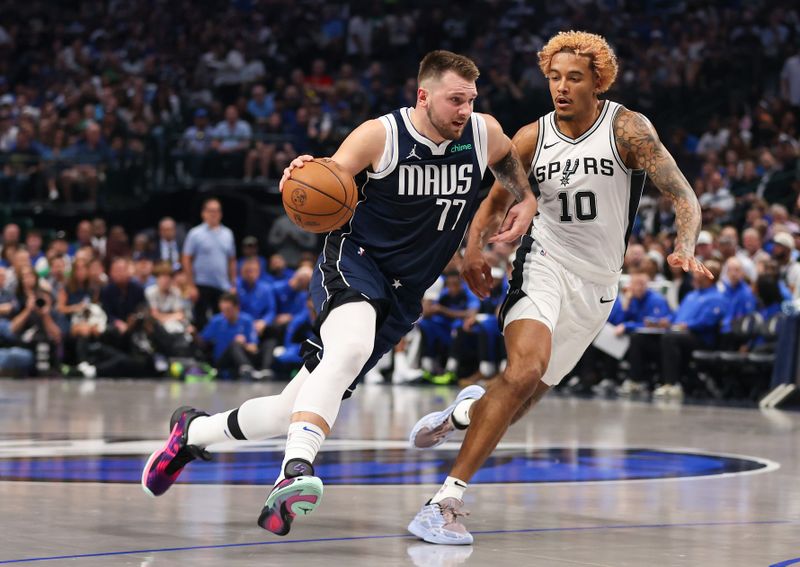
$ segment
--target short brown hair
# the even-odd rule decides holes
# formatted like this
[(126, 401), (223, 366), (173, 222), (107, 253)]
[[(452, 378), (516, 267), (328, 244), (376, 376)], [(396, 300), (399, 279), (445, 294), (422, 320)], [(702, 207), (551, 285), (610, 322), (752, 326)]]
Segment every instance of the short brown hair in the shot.
[(618, 70), (617, 58), (613, 50), (602, 36), (581, 31), (568, 31), (559, 33), (550, 39), (538, 54), (540, 69), (545, 75), (549, 75), (551, 62), (554, 55), (563, 52), (574, 53), (575, 55), (588, 57), (590, 62), (590, 68), (599, 82), (598, 92), (604, 93), (611, 87), (616, 78)]
[(443, 75), (446, 71), (452, 71), (462, 78), (469, 81), (475, 81), (479, 77), (480, 73), (475, 63), (468, 57), (445, 50), (434, 50), (425, 55), (420, 63), (418, 77), (418, 85), (427, 79), (437, 79)]
[(162, 261), (157, 263), (153, 270), (153, 274), (155, 277), (159, 277), (163, 275), (172, 276), (174, 272), (170, 263), (166, 261)]

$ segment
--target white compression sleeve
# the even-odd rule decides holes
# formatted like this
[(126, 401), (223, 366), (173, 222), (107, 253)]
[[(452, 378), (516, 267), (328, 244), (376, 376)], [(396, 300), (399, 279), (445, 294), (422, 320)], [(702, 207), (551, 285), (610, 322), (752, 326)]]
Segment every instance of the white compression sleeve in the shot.
[[(309, 375), (308, 371), (304, 366), (300, 371), (284, 388), (280, 394), (250, 399), (245, 402), (238, 408), (237, 421), (241, 432), (247, 440), (262, 440), (287, 434), (293, 406), (299, 390)], [(230, 432), (229, 416), (234, 409), (206, 417), (198, 417), (191, 422), (188, 437), (189, 444), (205, 447), (211, 444), (233, 439), (235, 435)]]
[(334, 423), (339, 411), (343, 395), (349, 386), (358, 375), (373, 352), (375, 339), (377, 314), (373, 306), (365, 301), (343, 304), (332, 310), (321, 326), (321, 337), (323, 344), (323, 355), (319, 364), (308, 377), (300, 388), (292, 412), (311, 412), (321, 416), (330, 427)]

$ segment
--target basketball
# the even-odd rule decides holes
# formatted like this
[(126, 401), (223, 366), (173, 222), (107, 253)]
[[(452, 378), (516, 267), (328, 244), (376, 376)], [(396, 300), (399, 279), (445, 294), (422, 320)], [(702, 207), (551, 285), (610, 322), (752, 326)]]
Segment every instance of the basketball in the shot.
[(298, 226), (304, 230), (315, 233), (323, 233), (337, 229), (349, 221), (357, 201), (358, 192), (354, 179), (329, 158), (318, 158), (305, 163), (303, 167), (292, 170), (291, 176), (284, 184), (282, 195), (284, 207), (290, 219)]

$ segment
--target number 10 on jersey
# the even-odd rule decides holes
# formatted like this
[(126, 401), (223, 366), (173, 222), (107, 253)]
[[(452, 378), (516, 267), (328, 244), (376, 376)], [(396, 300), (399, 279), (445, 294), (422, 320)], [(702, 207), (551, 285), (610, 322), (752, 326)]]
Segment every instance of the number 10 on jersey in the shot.
[[(582, 190), (577, 192), (573, 195), (575, 218), (579, 221), (590, 221), (595, 219), (597, 215), (595, 194), (591, 191)], [(573, 222), (573, 217), (570, 211), (570, 203), (569, 194), (565, 191), (561, 191), (557, 196), (561, 204), (561, 209), (560, 222)]]
[(441, 213), (439, 222), (437, 228), (438, 231), (442, 231), (446, 230), (447, 219), (451, 206), (458, 207), (458, 212), (452, 226), (449, 230), (454, 230), (466, 205), (466, 200), (462, 199), (444, 199), (440, 198), (435, 200), (437, 206), (442, 205), (444, 208)]

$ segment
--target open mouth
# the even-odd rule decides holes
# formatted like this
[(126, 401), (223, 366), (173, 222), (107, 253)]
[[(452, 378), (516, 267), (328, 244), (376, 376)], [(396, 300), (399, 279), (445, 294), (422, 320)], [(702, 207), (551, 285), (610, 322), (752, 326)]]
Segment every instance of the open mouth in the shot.
[(453, 121), (452, 124), (454, 128), (458, 129), (463, 128), (466, 122), (464, 121)]
[(560, 96), (556, 98), (556, 104), (559, 108), (563, 108), (569, 106), (571, 103), (571, 101), (565, 97), (561, 96)]

